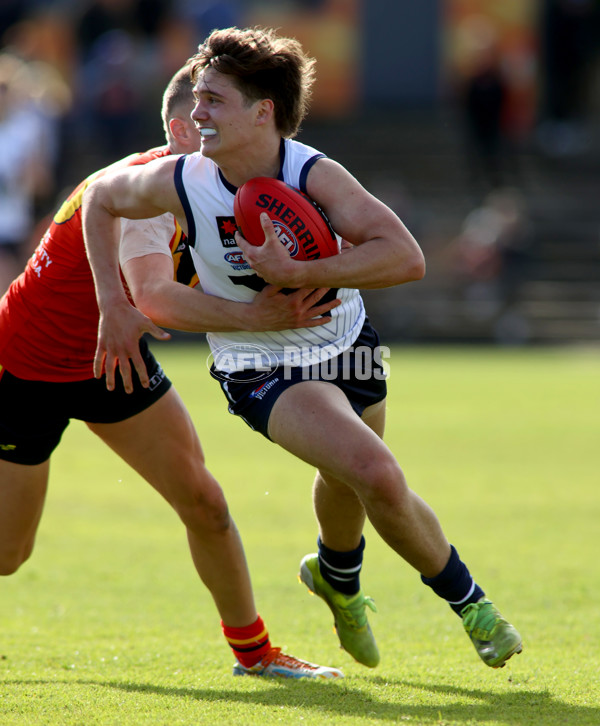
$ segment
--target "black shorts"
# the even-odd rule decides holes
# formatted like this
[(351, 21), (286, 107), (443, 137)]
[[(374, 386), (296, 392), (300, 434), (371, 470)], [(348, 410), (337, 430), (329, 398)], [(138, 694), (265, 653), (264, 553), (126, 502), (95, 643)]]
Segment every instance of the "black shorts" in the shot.
[(360, 334), (352, 346), (341, 354), (320, 364), (302, 367), (276, 367), (268, 371), (251, 369), (231, 374), (226, 378), (212, 366), (210, 372), (212, 377), (218, 380), (229, 403), (228, 412), (241, 417), (252, 429), (268, 437), (268, 424), (271, 411), (278, 397), (290, 386), (306, 380), (318, 380), (332, 383), (343, 391), (355, 412), (361, 417), (366, 408), (385, 399), (387, 394), (386, 373), (382, 363), (382, 355), (388, 350), (381, 348), (378, 334), (366, 318)]
[(116, 423), (132, 417), (149, 407), (169, 390), (171, 383), (149, 349), (146, 340), (141, 340), (140, 348), (150, 379), (149, 388), (143, 388), (135, 371), (132, 366), (133, 393), (127, 394), (124, 390), (121, 378), (117, 371), (114, 391), (107, 391), (105, 378), (60, 382), (31, 381), (16, 377), (7, 370), (0, 370), (0, 459), (20, 464), (35, 465), (46, 461), (58, 444), (71, 418), (91, 423)]

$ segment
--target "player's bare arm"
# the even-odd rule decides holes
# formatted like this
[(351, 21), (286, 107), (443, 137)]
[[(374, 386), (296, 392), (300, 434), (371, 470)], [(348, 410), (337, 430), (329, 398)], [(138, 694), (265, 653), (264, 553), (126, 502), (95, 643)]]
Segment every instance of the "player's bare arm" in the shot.
[(266, 241), (262, 247), (252, 247), (242, 238), (236, 237), (246, 259), (259, 275), (272, 284), (295, 287), (352, 287), (366, 289), (383, 288), (421, 279), (425, 272), (424, 256), (417, 242), (394, 212), (374, 197), (343, 167), (330, 159), (319, 159), (308, 174), (307, 191), (326, 213), (335, 231), (354, 246), (344, 254), (308, 262), (292, 260), (278, 242), (273, 226), (266, 217), (263, 225)]
[(286, 330), (292, 328), (320, 326), (330, 319), (323, 316), (339, 305), (339, 300), (318, 304), (329, 289), (325, 288), (314, 290), (300, 289), (288, 295), (282, 293), (279, 287), (267, 286), (249, 303), (237, 302), (206, 294), (197, 288), (191, 288), (173, 280), (173, 257), (158, 253), (133, 258), (123, 264), (123, 271), (137, 308), (157, 324), (169, 328), (191, 332), (264, 331)]
[(121, 282), (118, 255), (121, 216), (136, 219), (152, 217), (168, 212), (180, 217), (184, 230), (186, 222), (173, 182), (173, 174), (176, 157), (168, 157), (142, 166), (132, 167), (108, 174), (92, 183), (85, 192), (83, 200), (83, 229), (86, 248), (94, 278), (100, 314), (98, 341), (94, 363), (94, 375), (99, 378), (105, 370), (107, 387), (113, 391), (115, 383), (115, 370), (119, 367), (126, 392), (133, 391), (130, 360), (144, 386), (149, 384), (147, 372), (139, 352), (139, 340), (144, 333), (148, 332), (158, 339), (165, 339), (170, 336), (129, 303)]

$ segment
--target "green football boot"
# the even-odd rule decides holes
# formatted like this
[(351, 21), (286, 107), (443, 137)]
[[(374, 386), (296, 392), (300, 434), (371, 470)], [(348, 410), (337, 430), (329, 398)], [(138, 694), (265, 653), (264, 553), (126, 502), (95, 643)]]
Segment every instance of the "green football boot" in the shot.
[(461, 611), (464, 629), (471, 640), (480, 658), (489, 666), (493, 668), (503, 667), (508, 659), (522, 651), (522, 642), (520, 634), (510, 623), (503, 618), (492, 602), (485, 598), (481, 598), (478, 602), (467, 605)]
[(367, 607), (376, 613), (376, 608), (372, 598), (365, 597), (361, 591), (353, 595), (347, 595), (337, 591), (323, 579), (319, 569), (318, 554), (309, 554), (302, 559), (300, 567), (299, 580), (305, 584), (311, 592), (322, 598), (329, 607), (334, 617), (334, 625), (342, 648), (360, 663), (371, 668), (378, 665), (380, 658), (376, 643), (367, 619), (366, 611)]

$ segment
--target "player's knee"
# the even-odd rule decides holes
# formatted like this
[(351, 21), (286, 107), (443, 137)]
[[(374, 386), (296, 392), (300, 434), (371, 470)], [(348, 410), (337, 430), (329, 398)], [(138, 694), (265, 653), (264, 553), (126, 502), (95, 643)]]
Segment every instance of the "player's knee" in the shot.
[(225, 496), (220, 486), (213, 480), (207, 485), (199, 486), (190, 492), (186, 502), (182, 503), (178, 509), (181, 518), (188, 528), (195, 530), (199, 529), (216, 533), (227, 530), (231, 523), (229, 511)]
[(230, 526), (231, 520), (227, 503), (223, 493), (220, 489), (219, 492), (211, 492), (210, 496), (205, 496), (198, 502), (205, 527), (214, 532), (219, 533), (226, 531)]
[(359, 481), (360, 495), (365, 502), (372, 500), (378, 502), (379, 506), (386, 505), (395, 508), (402, 505), (405, 498), (408, 494), (408, 490), (402, 470), (394, 458), (390, 457), (375, 457), (362, 461), (356, 466), (355, 471)]

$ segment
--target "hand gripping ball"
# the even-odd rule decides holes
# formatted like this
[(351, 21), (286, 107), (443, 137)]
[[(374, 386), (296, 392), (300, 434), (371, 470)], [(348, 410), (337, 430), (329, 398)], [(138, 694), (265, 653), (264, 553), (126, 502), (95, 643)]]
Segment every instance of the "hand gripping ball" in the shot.
[(305, 194), (282, 181), (268, 177), (255, 177), (239, 187), (234, 200), (234, 211), (236, 223), (243, 236), (253, 245), (260, 246), (264, 243), (265, 235), (260, 223), (260, 214), (265, 211), (272, 221), (278, 237), (292, 258), (299, 260), (312, 260), (322, 257), (328, 257), (339, 253), (338, 240), (324, 212)]

